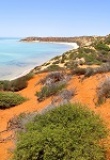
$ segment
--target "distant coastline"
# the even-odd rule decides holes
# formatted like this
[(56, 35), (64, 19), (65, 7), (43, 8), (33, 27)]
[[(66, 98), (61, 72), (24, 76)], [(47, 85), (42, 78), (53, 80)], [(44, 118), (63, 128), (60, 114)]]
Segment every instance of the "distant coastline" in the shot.
[(99, 39), (103, 39), (105, 37), (101, 36), (82, 36), (78, 37), (27, 37), (20, 40), (22, 42), (36, 42), (34, 41), (38, 42), (36, 41), (41, 42), (52, 42), (50, 43), (55, 42), (61, 43), (59, 42), (64, 43), (69, 43), (67, 44), (72, 43), (76, 43), (79, 45), (77, 46), (89, 45), (95, 40)]

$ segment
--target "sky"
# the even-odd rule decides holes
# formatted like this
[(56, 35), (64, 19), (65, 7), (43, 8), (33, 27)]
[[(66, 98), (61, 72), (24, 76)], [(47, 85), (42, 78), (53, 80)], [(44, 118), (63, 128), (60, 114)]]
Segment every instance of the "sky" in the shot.
[(63, 36), (61, 37), (68, 36), (79, 36), (100, 35), (106, 35), (110, 34), (110, 0), (0, 0), (0, 37), (17, 37), (38, 36)]

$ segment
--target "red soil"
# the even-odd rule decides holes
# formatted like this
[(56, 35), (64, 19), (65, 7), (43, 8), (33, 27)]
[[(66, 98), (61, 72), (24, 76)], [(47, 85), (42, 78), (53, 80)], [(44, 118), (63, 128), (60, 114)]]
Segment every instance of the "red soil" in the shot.
[[(99, 82), (103, 80), (108, 74), (102, 74), (100, 75), (96, 75), (86, 79), (81, 82), (80, 79), (81, 78), (77, 76), (73, 76), (73, 78), (69, 81), (68, 88), (73, 88), (75, 87), (77, 91), (77, 95), (70, 101), (75, 102), (79, 102), (83, 104), (85, 104), (92, 110), (96, 113), (100, 115), (100, 116), (103, 120), (109, 129), (110, 129), (110, 99), (108, 100), (102, 105), (98, 107), (95, 106), (94, 101), (96, 97), (96, 87), (98, 86)], [(10, 119), (16, 115), (19, 115), (20, 113), (38, 111), (42, 110), (45, 107), (49, 104), (51, 100), (50, 98), (40, 103), (37, 100), (36, 95), (35, 97), (35, 92), (40, 90), (41, 86), (41, 84), (36, 85), (39, 81), (42, 78), (46, 76), (46, 73), (42, 73), (42, 74), (37, 75), (32, 79), (29, 81), (28, 86), (27, 88), (19, 92), (19, 93), (28, 98), (29, 98), (29, 100), (22, 104), (18, 106), (5, 110), (0, 110), (0, 131), (2, 131), (6, 129), (7, 123)], [(6, 160), (10, 158), (11, 155), (12, 154), (8, 151), (13, 150), (14, 146), (13, 142), (10, 139), (9, 141), (2, 143), (0, 143), (0, 160)], [(10, 135), (10, 132), (6, 132), (1, 134), (1, 138), (5, 138)], [(108, 148), (107, 160), (110, 160), (110, 151)], [(110, 139), (109, 137), (107, 141), (106, 139), (103, 143), (108, 144), (110, 144)]]

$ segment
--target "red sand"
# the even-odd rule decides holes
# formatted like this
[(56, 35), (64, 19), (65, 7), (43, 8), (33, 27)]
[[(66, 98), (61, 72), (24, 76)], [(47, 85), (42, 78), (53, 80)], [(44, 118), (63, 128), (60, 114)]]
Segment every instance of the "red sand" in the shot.
[[(86, 79), (85, 80), (81, 82), (80, 79), (81, 78), (77, 76), (73, 76), (69, 83), (68, 88), (73, 88), (75, 87), (77, 91), (77, 95), (72, 99), (72, 102), (79, 102), (83, 104), (86, 104), (91, 110), (95, 111), (95, 113), (99, 114), (109, 129), (110, 129), (110, 99), (108, 100), (102, 105), (98, 107), (95, 106), (93, 99), (95, 98), (96, 92), (96, 88), (101, 80), (103, 80), (107, 74), (103, 74), (99, 75), (96, 75)], [(0, 110), (0, 131), (2, 131), (6, 129), (7, 123), (10, 119), (16, 115), (19, 115), (20, 113), (37, 111), (41, 110), (50, 103), (50, 98), (40, 103), (39, 104), (35, 95), (35, 92), (40, 90), (41, 86), (40, 84), (38, 85), (36, 85), (37, 81), (38, 83), (40, 79), (46, 76), (46, 73), (42, 73), (37, 75), (32, 79), (29, 81), (28, 86), (27, 88), (19, 92), (20, 93), (24, 96), (28, 98), (29, 98), (29, 100), (22, 104), (18, 106), (5, 110)], [(11, 153), (8, 151), (13, 150), (14, 145), (12, 141), (11, 140), (0, 144), (0, 160), (6, 160), (10, 158), (11, 154)], [(11, 134), (8, 132), (2, 134), (1, 135), (2, 139), (3, 137), (5, 138)], [(110, 160), (110, 150), (108, 150), (107, 159), (108, 160)], [(105, 143), (110, 144), (110, 140), (107, 140), (102, 143)]]

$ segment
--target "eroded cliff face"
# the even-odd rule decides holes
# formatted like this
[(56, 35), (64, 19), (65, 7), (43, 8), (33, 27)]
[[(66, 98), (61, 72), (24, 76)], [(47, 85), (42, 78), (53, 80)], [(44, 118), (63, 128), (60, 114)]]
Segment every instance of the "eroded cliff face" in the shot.
[(22, 39), (21, 40), (21, 41), (26, 42), (32, 42), (36, 41), (45, 42), (63, 42), (74, 43), (72, 42), (76, 43), (80, 46), (89, 45), (93, 42), (95, 42), (93, 41), (98, 39), (101, 40), (105, 39), (103, 38), (105, 37), (93, 36), (82, 36), (78, 37), (29, 37)]

